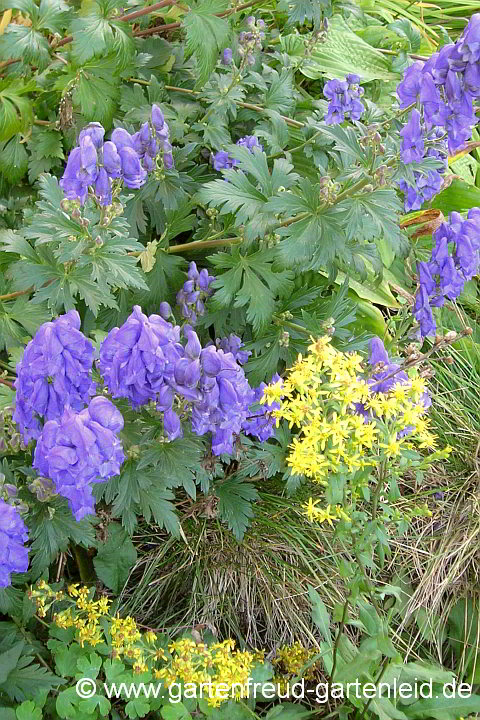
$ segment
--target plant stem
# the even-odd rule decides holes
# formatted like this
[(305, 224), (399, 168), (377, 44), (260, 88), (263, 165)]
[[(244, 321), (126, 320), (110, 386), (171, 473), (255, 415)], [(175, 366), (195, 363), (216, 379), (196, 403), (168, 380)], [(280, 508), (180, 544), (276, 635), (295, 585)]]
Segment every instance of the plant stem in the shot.
[[(159, 33), (161, 33), (180, 28), (182, 24), (180, 21), (168, 24), (159, 26), (139, 31), (133, 33), (134, 37), (143, 37)], [(263, 0), (251, 0), (251, 1), (217, 14), (216, 17), (222, 18), (227, 17), (249, 7), (259, 4)]]
[(387, 462), (385, 458), (381, 464), (378, 482), (372, 500), (372, 520), (375, 520), (377, 516), (378, 503), (385, 479), (386, 471), (386, 464)]
[(333, 662), (331, 674), (332, 681), (334, 681), (334, 676), (337, 664), (338, 648), (341, 636), (342, 636), (347, 616), (349, 603), (349, 597), (347, 597), (344, 604), (342, 616), (340, 624), (338, 629), (338, 633), (336, 637), (333, 649)]
[[(384, 675), (389, 663), (389, 658), (385, 657), (382, 664), (381, 670), (374, 684), (378, 684)], [(367, 712), (369, 707), (371, 703), (375, 696), (371, 696), (368, 700), (360, 716), (359, 720), (363, 720), (364, 717)]]
[(86, 549), (76, 544), (72, 544), (72, 549), (76, 562), (80, 578), (82, 582), (91, 582), (95, 578), (95, 574), (92, 560), (88, 555)]
[[(265, 112), (265, 109), (260, 106), (254, 104), (237, 101), (236, 100), (236, 104), (241, 107), (259, 112)], [(293, 127), (300, 128), (305, 127), (305, 123), (299, 121), (293, 120), (285, 116), (281, 115), (279, 116), (289, 125)]]
[(237, 237), (231, 238), (221, 238), (202, 241), (202, 240), (171, 246), (166, 251), (166, 252), (175, 254), (197, 250), (201, 250), (205, 248), (209, 248), (228, 245), (235, 245), (240, 244), (243, 242), (241, 238)]
[(8, 301), (29, 293), (33, 290), (33, 286), (25, 290), (4, 294), (5, 295), (0, 295), (0, 301)]
[(277, 315), (273, 315), (272, 320), (278, 324), (280, 324), (302, 333), (305, 334), (310, 335), (310, 332), (304, 327), (296, 323), (283, 319)]
[[(127, 22), (133, 21), (139, 17), (144, 16), (150, 14), (155, 11), (167, 6), (173, 5), (176, 3), (171, 0), (163, 0), (163, 1), (150, 6), (144, 7), (143, 9), (127, 14), (121, 16), (116, 20)], [(70, 35), (60, 40), (55, 46), (57, 48), (72, 42), (74, 36)]]
[(14, 387), (13, 383), (8, 381), (1, 378), (0, 379), (0, 384), (2, 384), (8, 387), (13, 390), (14, 388)]
[(467, 327), (453, 337), (447, 339), (442, 337), (439, 341), (434, 343), (431, 348), (427, 351), (402, 364), (399, 368), (392, 372), (384, 378), (382, 378), (382, 382), (390, 379), (399, 373), (404, 371), (420, 363), (438, 350), (448, 346), (457, 341), (463, 337), (472, 335), (472, 328)]
[(354, 553), (357, 563), (362, 571), (370, 598), (375, 609), (378, 615), (381, 616), (382, 613), (374, 594), (375, 588), (371, 582), (369, 578), (365, 567), (359, 555), (358, 551), (355, 550)]
[[(14, 618), (11, 618), (19, 631), (30, 645), (32, 642), (27, 633), (20, 623)], [(50, 672), (52, 672), (52, 670), (45, 660), (38, 654), (40, 653), (35, 652), (35, 656), (42, 665)]]

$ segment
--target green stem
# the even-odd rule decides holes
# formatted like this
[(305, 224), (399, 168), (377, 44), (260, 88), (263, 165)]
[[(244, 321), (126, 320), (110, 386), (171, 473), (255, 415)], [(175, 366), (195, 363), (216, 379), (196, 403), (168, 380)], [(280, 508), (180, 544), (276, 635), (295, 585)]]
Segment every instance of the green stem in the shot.
[(78, 545), (74, 544), (71, 547), (75, 558), (81, 581), (85, 583), (91, 582), (95, 578), (95, 574), (92, 560), (88, 555), (86, 549)]
[(372, 500), (372, 520), (376, 520), (379, 499), (381, 494), (386, 475), (387, 460), (385, 458), (381, 464), (378, 482)]
[[(382, 664), (381, 670), (375, 682), (376, 686), (379, 683), (385, 673), (389, 663), (389, 658), (385, 657)], [(370, 705), (374, 698), (372, 695), (368, 700), (363, 710), (359, 720), (363, 720), (364, 717), (367, 712)]]
[(303, 334), (310, 335), (311, 333), (304, 327), (296, 323), (283, 319), (277, 315), (273, 315), (272, 318), (275, 323), (283, 325)]
[(358, 551), (354, 551), (355, 558), (359, 566), (362, 571), (370, 598), (375, 609), (378, 615), (381, 616), (382, 613), (375, 596), (375, 588), (369, 578), (365, 567), (359, 555)]
[[(11, 617), (11, 618), (19, 631), (27, 642), (32, 645), (32, 641), (25, 630), (22, 626), (15, 618)], [(42, 658), (40, 654), (34, 651), (35, 656), (42, 666), (43, 665), (49, 672), (53, 672), (51, 668), (46, 661)]]
[(175, 254), (203, 249), (228, 245), (235, 245), (240, 244), (243, 242), (241, 238), (237, 237), (231, 238), (221, 238), (201, 241), (202, 240), (171, 246), (166, 251), (166, 252)]
[[(317, 131), (313, 136), (304, 142), (299, 145), (289, 149), (287, 149), (287, 152), (292, 153), (300, 150), (316, 140), (316, 138), (322, 135), (322, 131)], [(273, 159), (279, 157), (283, 155), (283, 151), (279, 153), (273, 154), (269, 156), (269, 159)]]
[(349, 597), (347, 597), (344, 604), (342, 616), (338, 631), (337, 637), (336, 637), (333, 649), (333, 662), (331, 674), (332, 681), (334, 682), (334, 677), (337, 664), (338, 652), (338, 648), (341, 636), (342, 636), (347, 616), (349, 603)]
[[(265, 112), (265, 108), (254, 104), (237, 101), (236, 104), (241, 107), (263, 113)], [(285, 116), (281, 115), (279, 116), (289, 125), (293, 127), (300, 128), (305, 127), (305, 123), (298, 121), (293, 120)]]

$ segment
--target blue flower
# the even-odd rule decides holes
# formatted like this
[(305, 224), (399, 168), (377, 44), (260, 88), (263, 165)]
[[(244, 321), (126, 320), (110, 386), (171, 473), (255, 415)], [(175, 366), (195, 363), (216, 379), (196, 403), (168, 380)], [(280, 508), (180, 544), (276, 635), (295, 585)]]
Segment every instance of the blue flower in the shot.
[[(275, 434), (276, 420), (272, 411), (280, 409), (281, 405), (279, 402), (260, 404), (260, 401), (263, 396), (266, 384), (262, 382), (258, 387), (253, 389), (249, 412), (246, 419), (242, 424), (242, 429), (244, 433), (255, 437), (261, 442), (265, 442)], [(276, 373), (271, 380), (271, 385), (281, 381), (281, 377)]]
[(48, 420), (59, 417), (67, 405), (76, 410), (82, 409), (95, 391), (95, 385), (91, 377), (94, 352), (93, 346), (80, 330), (80, 317), (77, 311), (72, 310), (54, 321), (43, 324), (26, 347), (21, 361), (17, 364), (16, 395), (16, 406), (13, 418), (18, 424), (25, 441), (38, 437), (41, 431), (43, 417)]
[(431, 308), (428, 294), (424, 286), (421, 285), (417, 293), (413, 309), (413, 314), (420, 326), (421, 336), (426, 337), (430, 335), (434, 335), (436, 330), (436, 325)]
[(11, 572), (26, 572), (28, 569), (28, 550), (24, 545), (28, 538), (28, 534), (26, 526), (17, 509), (0, 498), (0, 587), (5, 588), (11, 584)]
[(423, 158), (425, 149), (423, 131), (421, 125), (421, 118), (418, 110), (413, 109), (407, 124), (401, 129), (400, 134), (403, 139), (401, 146), (401, 159), (406, 164), (414, 162), (420, 162)]
[[(225, 169), (230, 169), (235, 167), (238, 165), (239, 161), (231, 156), (228, 152), (221, 150), (215, 153), (212, 158), (212, 162), (214, 169), (219, 171)], [(254, 149), (257, 148), (261, 151), (263, 151), (263, 147), (259, 142), (255, 135), (250, 136), (245, 136), (239, 139), (236, 143), (238, 145), (247, 148), (250, 152), (254, 152)]]
[(342, 123), (347, 115), (353, 120), (359, 120), (365, 109), (364, 104), (358, 99), (364, 94), (364, 90), (359, 85), (360, 79), (359, 75), (349, 74), (344, 81), (337, 79), (328, 80), (325, 84), (323, 91), (325, 97), (330, 101), (325, 119), (326, 124), (337, 124)]
[(91, 484), (103, 482), (118, 474), (125, 459), (121, 442), (117, 435), (123, 428), (123, 416), (106, 397), (98, 396), (92, 399), (88, 407), (78, 413), (67, 407), (59, 419), (47, 421), (35, 447), (33, 466), (39, 473), (53, 480), (56, 492), (67, 499), (71, 510), (76, 520), (81, 520), (86, 514), (95, 514), (95, 507)]
[(197, 268), (196, 263), (192, 261), (189, 265), (188, 275), (188, 279), (176, 296), (176, 301), (182, 312), (182, 316), (192, 324), (196, 324), (197, 316), (202, 316), (204, 313), (204, 304), (207, 298), (211, 296), (214, 291), (210, 284), (215, 280), (215, 276), (210, 276), (207, 270), (203, 269), (199, 272)]
[[(438, 53), (434, 53), (425, 63), (417, 61), (405, 71), (403, 81), (397, 86), (397, 92), (400, 102), (400, 107), (404, 108), (419, 101), (427, 129), (435, 127), (444, 129), (447, 134), (449, 154), (453, 155), (464, 146), (471, 136), (472, 130), (477, 121), (472, 100), (480, 95), (480, 67), (479, 63), (480, 49), (479, 41), (480, 27), (480, 14), (475, 14), (471, 18), (458, 42), (443, 46)], [(413, 195), (407, 204), (413, 210)]]
[(227, 353), (231, 353), (234, 357), (237, 363), (243, 366), (247, 362), (248, 358), (251, 354), (251, 351), (246, 351), (239, 349), (245, 345), (240, 338), (234, 334), (230, 334), (227, 338), (217, 339), (216, 342), (217, 347)]
[[(373, 371), (368, 381), (372, 393), (387, 393), (398, 384), (405, 385), (409, 383), (409, 379), (407, 374), (404, 370), (400, 370), (401, 366), (397, 363), (393, 363), (390, 359), (382, 341), (379, 337), (375, 337), (370, 340), (369, 357), (368, 362)], [(355, 413), (363, 415), (366, 421), (370, 421), (374, 415), (371, 410), (367, 410), (362, 403), (355, 403)], [(431, 406), (431, 397), (426, 390), (420, 399), (420, 403), (426, 411)], [(401, 437), (410, 434), (414, 428), (410, 425), (407, 425), (397, 434)]]
[(183, 356), (183, 349), (179, 342), (180, 338), (180, 328), (173, 326), (159, 315), (145, 316), (139, 306), (134, 306), (132, 313), (122, 326), (111, 330), (101, 345), (98, 366), (111, 395), (115, 398), (123, 397), (128, 398), (134, 408), (156, 399), (157, 395), (169, 378), (173, 378), (174, 369), (176, 361)]
[(223, 51), (221, 61), (223, 65), (227, 66), (231, 64), (233, 60), (233, 53), (231, 48), (225, 48)]

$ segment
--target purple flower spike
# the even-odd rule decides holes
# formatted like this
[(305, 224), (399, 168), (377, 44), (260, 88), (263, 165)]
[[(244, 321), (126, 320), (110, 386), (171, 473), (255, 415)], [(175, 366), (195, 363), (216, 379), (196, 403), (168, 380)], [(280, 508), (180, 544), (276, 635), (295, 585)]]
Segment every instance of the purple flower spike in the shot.
[(142, 167), (137, 153), (132, 148), (124, 147), (119, 150), (119, 154), (121, 161), (122, 171), (124, 183), (128, 188), (134, 189), (138, 189), (145, 183), (147, 176), (147, 172)]
[(165, 122), (164, 115), (161, 109), (154, 103), (152, 106), (152, 111), (151, 118), (153, 127), (158, 131), (161, 131), (163, 127)]
[(364, 93), (363, 89), (358, 84), (360, 81), (360, 76), (353, 74), (348, 74), (344, 82), (338, 79), (332, 79), (326, 82), (323, 91), (325, 97), (330, 101), (325, 119), (326, 124), (338, 124), (344, 121), (347, 114), (351, 120), (359, 120), (365, 109), (363, 104), (359, 99)]
[(103, 165), (109, 177), (113, 179), (121, 177), (121, 160), (116, 146), (113, 142), (109, 141), (104, 143), (103, 148)]
[(82, 145), (82, 140), (86, 137), (90, 138), (94, 146), (97, 150), (101, 148), (103, 141), (105, 130), (101, 124), (97, 122), (92, 122), (87, 125), (79, 134), (79, 145)]
[(123, 418), (121, 414), (107, 398), (99, 396), (92, 399), (89, 406), (77, 414), (67, 407), (59, 419), (47, 421), (35, 447), (33, 466), (43, 475), (52, 480), (58, 493), (67, 499), (75, 519), (79, 521), (86, 515), (95, 513), (94, 499), (92, 493), (92, 484), (106, 481), (119, 473), (124, 460), (122, 445), (117, 435), (123, 428)]
[(54, 321), (43, 324), (26, 347), (21, 362), (17, 364), (16, 395), (16, 406), (13, 418), (18, 425), (26, 443), (33, 438), (38, 438), (41, 431), (41, 418), (48, 420), (58, 418), (67, 405), (78, 411), (84, 407), (95, 390), (95, 385), (91, 377), (94, 352), (93, 346), (80, 331), (80, 318), (77, 311), (72, 310)]
[(223, 65), (227, 66), (231, 64), (233, 60), (233, 52), (231, 48), (225, 48), (223, 51), (221, 61)]
[(400, 132), (403, 139), (401, 150), (401, 155), (402, 161), (406, 164), (414, 162), (421, 162), (424, 154), (424, 140), (420, 114), (417, 109), (413, 109), (408, 122)]
[(28, 534), (26, 526), (17, 509), (0, 498), (0, 588), (8, 587), (11, 583), (11, 573), (27, 572), (28, 568), (28, 550), (24, 545), (28, 538)]

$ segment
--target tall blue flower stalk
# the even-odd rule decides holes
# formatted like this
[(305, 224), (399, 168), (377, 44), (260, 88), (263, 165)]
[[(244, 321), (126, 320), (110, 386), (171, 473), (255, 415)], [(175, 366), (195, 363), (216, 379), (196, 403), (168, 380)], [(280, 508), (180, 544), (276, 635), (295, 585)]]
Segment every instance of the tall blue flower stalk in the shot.
[(417, 266), (419, 285), (412, 313), (419, 324), (419, 333), (422, 338), (435, 334), (436, 324), (432, 311), (432, 307), (442, 307), (446, 300), (455, 300), (462, 292), (466, 282), (472, 279), (478, 272), (480, 243), (480, 207), (469, 209), (466, 220), (458, 213), (452, 212), (447, 223), (442, 223), (433, 234), (434, 244), (430, 260), (426, 262), (419, 262)]
[(161, 109), (153, 104), (150, 122), (145, 122), (139, 131), (132, 135), (123, 128), (117, 128), (113, 131), (110, 141), (104, 142), (105, 131), (100, 123), (92, 122), (79, 133), (79, 143), (69, 155), (64, 174), (59, 183), (68, 199), (77, 200), (82, 206), (85, 202), (90, 188), (100, 205), (107, 206), (112, 203), (112, 182), (116, 181), (130, 189), (137, 189), (146, 183), (148, 173), (155, 169), (157, 157), (161, 156), (164, 168), (171, 169), (173, 164), (172, 146), (169, 139), (169, 128)]

